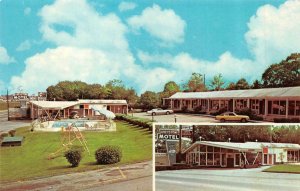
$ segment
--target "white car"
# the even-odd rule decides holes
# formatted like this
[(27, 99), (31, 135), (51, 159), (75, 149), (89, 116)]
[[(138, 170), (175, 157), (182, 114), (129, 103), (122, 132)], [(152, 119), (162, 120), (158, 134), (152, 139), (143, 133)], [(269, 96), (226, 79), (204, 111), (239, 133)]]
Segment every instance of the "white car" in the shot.
[(153, 109), (149, 111), (147, 111), (147, 114), (154, 115), (160, 114), (164, 114), (168, 115), (174, 113), (174, 111), (172, 110), (164, 110), (160, 108), (155, 108), (157, 109)]

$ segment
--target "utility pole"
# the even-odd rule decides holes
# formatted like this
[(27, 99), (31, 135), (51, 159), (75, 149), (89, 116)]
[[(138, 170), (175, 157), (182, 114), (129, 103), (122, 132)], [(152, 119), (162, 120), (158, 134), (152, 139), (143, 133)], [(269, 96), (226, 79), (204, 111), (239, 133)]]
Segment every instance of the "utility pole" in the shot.
[(9, 112), (9, 101), (8, 88), (7, 91), (7, 97), (6, 95), (7, 101), (7, 112), (8, 116), (7, 120), (10, 121)]
[(179, 157), (179, 162), (181, 162), (182, 158), (182, 125), (179, 125), (179, 155), (178, 159)]

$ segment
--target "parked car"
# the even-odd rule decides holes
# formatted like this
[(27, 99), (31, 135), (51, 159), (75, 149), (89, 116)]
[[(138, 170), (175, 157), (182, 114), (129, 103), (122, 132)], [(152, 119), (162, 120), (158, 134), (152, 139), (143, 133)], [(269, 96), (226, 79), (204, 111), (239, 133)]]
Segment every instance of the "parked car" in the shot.
[(172, 110), (164, 110), (160, 108), (155, 108), (157, 109), (153, 109), (149, 111), (147, 111), (147, 114), (154, 115), (160, 114), (164, 114), (168, 115), (174, 113), (174, 111)]
[(221, 122), (230, 121), (238, 121), (245, 122), (249, 121), (250, 117), (249, 119), (249, 116), (243, 115), (237, 115), (236, 113), (232, 112), (226, 112), (222, 114), (216, 116), (216, 120), (220, 120)]

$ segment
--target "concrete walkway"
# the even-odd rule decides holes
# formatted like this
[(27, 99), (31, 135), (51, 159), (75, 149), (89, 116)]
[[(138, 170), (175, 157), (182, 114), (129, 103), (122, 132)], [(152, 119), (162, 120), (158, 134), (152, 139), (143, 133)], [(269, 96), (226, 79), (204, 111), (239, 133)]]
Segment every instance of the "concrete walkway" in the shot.
[(147, 161), (147, 162), (125, 165), (105, 169), (76, 173), (68, 174), (33, 180), (21, 182), (17, 182), (2, 184), (0, 184), (0, 190), (11, 191), (18, 191), (33, 190), (46, 191), (84, 190), (106, 190), (104, 191), (112, 190), (116, 191), (120, 190), (125, 191), (139, 191), (137, 190), (146, 191), (152, 191), (152, 161)]

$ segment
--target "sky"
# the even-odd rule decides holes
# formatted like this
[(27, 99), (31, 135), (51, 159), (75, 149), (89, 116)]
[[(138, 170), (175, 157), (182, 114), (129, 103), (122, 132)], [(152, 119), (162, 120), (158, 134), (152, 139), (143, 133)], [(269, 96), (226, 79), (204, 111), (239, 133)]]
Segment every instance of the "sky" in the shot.
[(193, 72), (205, 74), (207, 85), (215, 75), (221, 73), (227, 83), (234, 82), (243, 77), (251, 83), (256, 79), (260, 79), (263, 72), (270, 64), (277, 63), (284, 59), (293, 52), (300, 52), (300, 0), (291, 0), (287, 1), (277, 0), (167, 0), (153, 1), (73, 0), (0, 0), (0, 94), (5, 94), (7, 87), (11, 93), (21, 91), (31, 93), (43, 92), (49, 86), (64, 80), (80, 80), (89, 83), (97, 83), (104, 84), (110, 80), (115, 79), (121, 79), (127, 87), (133, 87), (139, 94), (147, 90), (156, 91), (161, 91), (166, 82), (173, 81), (182, 84), (187, 81)]

